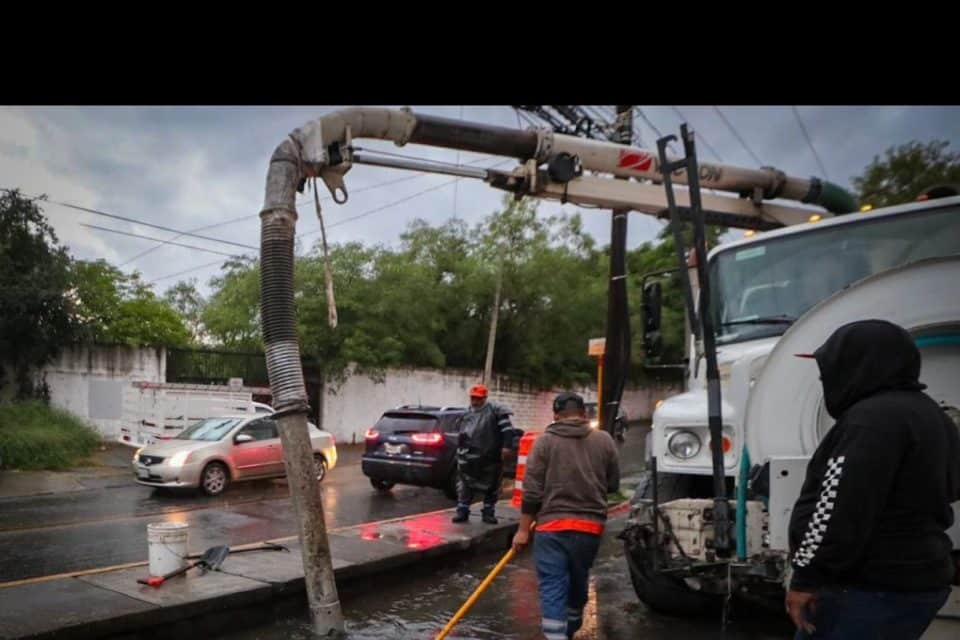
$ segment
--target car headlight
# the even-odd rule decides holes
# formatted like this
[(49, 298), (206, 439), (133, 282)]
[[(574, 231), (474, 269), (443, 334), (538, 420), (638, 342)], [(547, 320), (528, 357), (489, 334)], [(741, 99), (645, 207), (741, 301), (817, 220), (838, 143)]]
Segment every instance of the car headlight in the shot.
[(144, 449), (144, 447), (141, 447), (136, 450), (133, 455), (133, 462), (137, 462), (138, 459), (140, 455)]
[(190, 451), (180, 451), (173, 455), (169, 460), (168, 465), (174, 467), (182, 467), (185, 463), (190, 455)]
[(593, 429), (597, 429), (599, 425), (599, 421), (595, 419), (590, 421), (590, 427)]
[(694, 432), (683, 430), (679, 430), (670, 435), (667, 441), (667, 447), (670, 454), (678, 458), (686, 460), (694, 457), (700, 452), (702, 445), (700, 438)]

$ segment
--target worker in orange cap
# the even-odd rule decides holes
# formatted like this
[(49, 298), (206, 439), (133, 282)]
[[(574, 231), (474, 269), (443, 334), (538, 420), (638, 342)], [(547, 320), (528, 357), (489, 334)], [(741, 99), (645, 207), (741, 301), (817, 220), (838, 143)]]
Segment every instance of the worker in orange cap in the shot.
[(496, 525), (495, 506), (499, 498), (502, 479), (503, 461), (514, 447), (515, 430), (510, 419), (511, 413), (508, 409), (487, 400), (488, 392), (486, 385), (478, 384), (470, 388), (470, 410), (461, 417), (459, 425), (458, 466), (457, 492), (458, 496), (457, 512), (453, 519), (455, 523), (467, 522), (475, 493), (483, 493), (482, 522)]

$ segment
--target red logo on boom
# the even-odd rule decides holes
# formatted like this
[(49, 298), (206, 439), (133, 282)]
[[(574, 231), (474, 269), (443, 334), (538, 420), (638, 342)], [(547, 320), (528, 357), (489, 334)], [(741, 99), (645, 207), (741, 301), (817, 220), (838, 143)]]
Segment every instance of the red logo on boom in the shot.
[(621, 151), (618, 166), (624, 168), (642, 172), (650, 171), (653, 166), (653, 156), (648, 153), (640, 153), (628, 151)]

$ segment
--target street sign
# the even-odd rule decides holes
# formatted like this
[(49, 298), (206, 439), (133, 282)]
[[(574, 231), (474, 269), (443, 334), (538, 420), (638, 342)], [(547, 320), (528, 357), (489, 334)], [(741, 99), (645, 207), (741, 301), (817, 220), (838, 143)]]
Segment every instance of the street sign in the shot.
[(605, 352), (605, 338), (597, 338), (588, 340), (588, 356), (603, 356)]

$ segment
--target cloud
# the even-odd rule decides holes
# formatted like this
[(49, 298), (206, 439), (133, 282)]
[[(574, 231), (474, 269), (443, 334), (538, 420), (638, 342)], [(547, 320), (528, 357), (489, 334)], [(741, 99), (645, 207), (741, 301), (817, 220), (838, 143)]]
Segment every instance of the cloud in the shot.
[[(0, 108), (0, 175), (5, 186), (154, 223), (185, 230), (216, 224), (204, 234), (240, 243), (258, 245), (264, 181), (270, 154), (289, 132), (337, 106), (228, 107), (94, 107)], [(327, 225), (379, 208), (383, 210), (330, 229), (330, 242), (358, 241), (395, 245), (409, 221), (420, 217), (436, 225), (456, 214), (472, 227), (499, 206), (502, 193), (474, 180), (462, 179), (457, 186), (438, 187), (452, 178), (448, 176), (425, 175), (395, 183), (415, 173), (356, 165), (346, 177), (350, 198), (347, 204), (322, 203)], [(844, 185), (887, 147), (914, 139), (945, 138), (960, 147), (960, 109), (953, 107), (834, 107), (800, 106), (800, 113), (831, 178)], [(803, 177), (820, 173), (789, 106), (723, 107), (723, 113), (762, 161)], [(86, 214), (50, 204), (44, 207), (61, 238), (79, 258), (103, 258), (119, 264), (155, 245), (149, 241), (98, 232), (78, 226), (85, 222), (168, 239), (175, 234)], [(757, 165), (711, 106), (679, 106), (705, 144), (700, 145), (700, 159), (714, 161), (706, 146), (712, 146), (725, 162), (745, 166)], [(123, 268), (139, 270), (149, 280), (216, 260), (216, 255), (166, 245)], [(517, 113), (505, 106), (463, 106), (463, 119), (517, 128)], [(456, 151), (411, 145), (401, 149), (388, 142), (363, 140), (363, 147), (448, 162), (458, 161)], [(629, 220), (629, 246), (652, 239), (664, 223), (635, 213)], [(681, 120), (669, 105), (643, 107), (645, 114), (662, 133), (677, 133)], [(602, 245), (609, 242), (609, 212), (583, 209), (584, 228)], [(318, 229), (309, 193), (300, 196), (298, 234)], [(415, 107), (413, 111), (458, 119), (462, 109), (457, 106)], [(243, 250), (186, 236), (178, 241), (228, 252)], [(544, 201), (539, 210), (545, 214), (577, 211), (573, 206)], [(646, 147), (654, 148), (657, 136), (641, 119), (636, 120)], [(202, 284), (218, 271), (217, 264), (182, 277), (196, 276)], [(459, 153), (460, 163), (481, 159), (478, 154)], [(160, 289), (175, 283), (173, 279), (159, 283)], [(304, 239), (307, 249), (317, 235)]]

